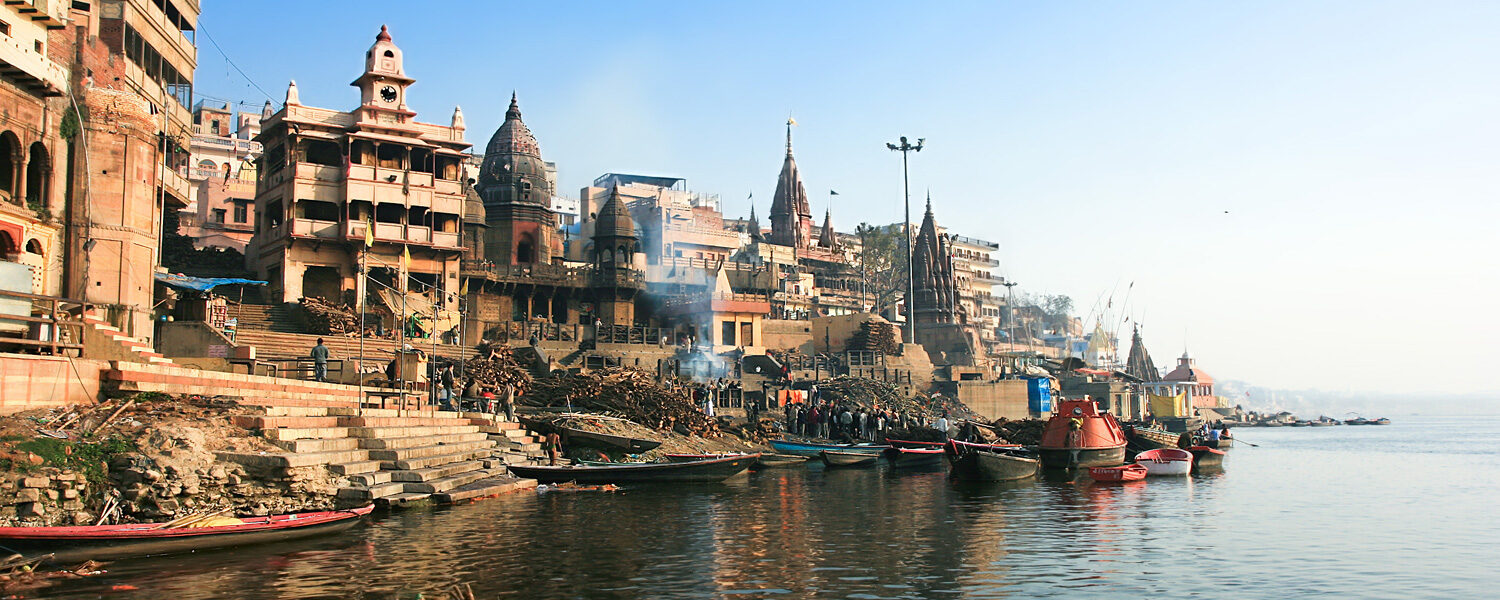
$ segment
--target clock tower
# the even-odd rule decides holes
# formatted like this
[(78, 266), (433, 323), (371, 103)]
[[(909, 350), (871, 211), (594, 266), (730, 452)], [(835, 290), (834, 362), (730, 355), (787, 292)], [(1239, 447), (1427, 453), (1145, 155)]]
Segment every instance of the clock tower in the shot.
[(402, 61), (402, 51), (394, 44), (386, 26), (382, 26), (375, 42), (366, 54), (366, 65), (364, 73), (351, 84), (361, 89), (361, 106), (358, 112), (358, 120), (364, 122), (377, 122), (387, 124), (403, 123), (416, 114), (408, 108), (406, 100), (407, 89), (415, 80), (405, 76)]

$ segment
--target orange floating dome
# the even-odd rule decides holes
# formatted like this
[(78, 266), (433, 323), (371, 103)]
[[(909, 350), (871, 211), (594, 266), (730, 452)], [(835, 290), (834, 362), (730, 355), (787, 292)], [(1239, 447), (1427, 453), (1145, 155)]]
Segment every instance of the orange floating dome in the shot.
[(1118, 421), (1111, 415), (1099, 412), (1095, 403), (1087, 397), (1077, 399), (1065, 399), (1059, 403), (1056, 410), (1044, 429), (1039, 447), (1040, 458), (1044, 468), (1108, 467), (1123, 464), (1125, 456), (1126, 438)]

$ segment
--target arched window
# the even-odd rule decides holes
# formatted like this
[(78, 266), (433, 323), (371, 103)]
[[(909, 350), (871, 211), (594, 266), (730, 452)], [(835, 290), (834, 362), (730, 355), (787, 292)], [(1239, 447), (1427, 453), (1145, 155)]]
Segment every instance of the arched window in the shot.
[(44, 145), (40, 141), (31, 145), (29, 153), (29, 159), (26, 170), (26, 200), (28, 204), (34, 204), (38, 206), (45, 206), (49, 188), (48, 184), (51, 170), (49, 153)]
[(21, 146), (19, 138), (12, 132), (8, 130), (0, 133), (0, 194), (7, 200), (19, 203), (16, 185), (17, 168), (21, 155)]
[(537, 252), (535, 239), (529, 234), (525, 234), (519, 239), (516, 246), (515, 263), (520, 264), (532, 263), (536, 262)]
[(26, 252), (39, 255), (44, 254), (44, 250), (41, 243), (35, 239), (30, 239), (25, 246)]

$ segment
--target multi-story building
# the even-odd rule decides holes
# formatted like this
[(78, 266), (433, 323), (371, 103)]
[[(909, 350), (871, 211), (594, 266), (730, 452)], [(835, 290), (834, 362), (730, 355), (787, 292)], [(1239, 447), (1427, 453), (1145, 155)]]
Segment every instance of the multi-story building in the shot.
[(988, 350), (993, 350), (998, 339), (997, 334), (1003, 308), (1003, 299), (995, 297), (995, 287), (1003, 281), (991, 271), (999, 265), (999, 261), (991, 257), (992, 253), (998, 250), (999, 244), (981, 239), (953, 234), (950, 238), (952, 245), (952, 257), (959, 303), (971, 323), (978, 327), (981, 341)]
[[(461, 247), (460, 230), (465, 194), (462, 165), (467, 147), (461, 113), (456, 108), (449, 126), (418, 122), (406, 99), (414, 80), (405, 74), (402, 54), (384, 26), (366, 55), (364, 72), (351, 84), (360, 90), (360, 106), (349, 112), (301, 105), (295, 82), (289, 86), (284, 107), (261, 123), (262, 132), (255, 138), (265, 149), (260, 162), (255, 199), (255, 237), (248, 256), (261, 277), (270, 282), (270, 297), (287, 303), (311, 295), (340, 300), (346, 290), (362, 296), (371, 280), (383, 291), (428, 293), (443, 310), (455, 310), (459, 279)], [(361, 263), (368, 269), (369, 277), (359, 277)]]
[(186, 175), (191, 135), (192, 76), (196, 67), (195, 31), (199, 10), (196, 0), (106, 0), (99, 2), (72, 2), (69, 31), (53, 31), (52, 45), (66, 49), (73, 62), (74, 96), (84, 110), (77, 131), (66, 121), (59, 128), (64, 135), (77, 134), (69, 143), (82, 152), (72, 163), (72, 195), (65, 218), (69, 227), (64, 276), (67, 294), (87, 300), (129, 335), (149, 339), (154, 337), (153, 316), (156, 309), (155, 275), (159, 267), (165, 213), (186, 207), (191, 191)]
[[(60, 294), (62, 283), (64, 187), (68, 140), (60, 134), (70, 88), (67, 46), (55, 47), (49, 38), (61, 34), (69, 15), (61, 3), (8, 2), (0, 10), (0, 77), (0, 161), (0, 264), (0, 285), (15, 292)], [(71, 127), (77, 129), (76, 112)]]
[[(611, 193), (618, 193), (640, 231), (640, 246), (645, 258), (647, 283), (661, 291), (669, 292), (681, 286), (707, 288), (713, 285), (713, 272), (740, 249), (744, 240), (739, 232), (726, 228), (724, 219), (717, 209), (718, 199), (715, 195), (695, 193), (687, 189), (686, 180), (679, 178), (607, 173), (595, 179), (592, 185), (580, 189), (580, 214), (593, 215)], [(584, 235), (587, 239), (589, 226), (585, 225)]]
[(189, 163), (188, 178), (191, 186), (189, 206), (179, 213), (179, 234), (192, 238), (195, 246), (200, 248), (211, 247), (232, 248), (243, 253), (254, 232), (254, 202), (256, 178), (255, 158), (261, 153), (261, 145), (253, 139), (259, 134), (261, 120), (269, 117), (273, 111), (268, 100), (260, 113), (232, 112), (228, 103), (220, 107), (198, 103), (193, 112), (194, 128)]

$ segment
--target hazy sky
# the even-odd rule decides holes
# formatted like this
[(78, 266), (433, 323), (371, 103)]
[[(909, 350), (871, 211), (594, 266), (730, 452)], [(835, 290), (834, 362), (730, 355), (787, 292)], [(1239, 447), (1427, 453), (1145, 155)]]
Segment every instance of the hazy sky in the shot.
[(1170, 365), (1186, 346), (1210, 374), (1273, 387), (1410, 392), (1499, 392), (1500, 304), (1500, 2), (1027, 3), (346, 2), (223, 2), (204, 2), (197, 82), (198, 97), (249, 101), (255, 111), (266, 98), (224, 62), (208, 36), (279, 104), (289, 78), (297, 80), (303, 104), (350, 109), (359, 101), (352, 82), (381, 23), (388, 24), (416, 84), (409, 98), (420, 119), (446, 123), (455, 104), (464, 107), (471, 142), (481, 148), (500, 123), (512, 89), (546, 159), (558, 162), (561, 192), (570, 196), (602, 172), (681, 175), (693, 190), (721, 194), (728, 216), (745, 215), (750, 192), (765, 216), (782, 157), (786, 116), (796, 117), (795, 150), (819, 220), (833, 188), (835, 227), (900, 220), (900, 161), (884, 144), (902, 135), (927, 138), (927, 148), (911, 160), (915, 219), (930, 188), (939, 222), (956, 232), (1000, 242), (1001, 272), (1029, 292), (1070, 294), (1082, 316), (1113, 291), (1117, 321), (1130, 282), (1129, 315), (1139, 320), (1158, 365)]

